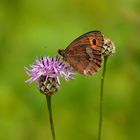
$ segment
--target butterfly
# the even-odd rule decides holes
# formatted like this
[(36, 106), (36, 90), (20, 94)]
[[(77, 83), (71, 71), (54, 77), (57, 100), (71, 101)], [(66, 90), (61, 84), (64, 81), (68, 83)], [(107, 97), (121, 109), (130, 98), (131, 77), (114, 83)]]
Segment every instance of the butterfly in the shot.
[(65, 61), (78, 72), (86, 76), (89, 76), (93, 74), (98, 71), (98, 70), (101, 66), (102, 62), (102, 51), (104, 43), (104, 38), (103, 34), (99, 31), (91, 31), (82, 35), (76, 39), (71, 43), (70, 44), (65, 50), (58, 49), (58, 53), (63, 57), (64, 61)]

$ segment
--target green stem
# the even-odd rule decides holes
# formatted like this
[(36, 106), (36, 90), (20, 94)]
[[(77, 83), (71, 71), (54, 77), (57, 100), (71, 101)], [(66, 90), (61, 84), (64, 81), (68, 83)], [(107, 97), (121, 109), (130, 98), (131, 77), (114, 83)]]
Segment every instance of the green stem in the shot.
[(100, 96), (100, 110), (99, 114), (100, 112), (99, 117), (99, 127), (98, 136), (98, 140), (101, 140), (102, 128), (102, 120), (103, 114), (102, 116), (103, 112), (103, 93), (104, 81), (106, 69), (107, 59), (109, 57), (105, 56), (104, 57), (104, 61), (103, 72), (101, 78), (101, 83)]
[(51, 96), (48, 96), (46, 95), (47, 102), (49, 114), (49, 118), (51, 129), (52, 136), (53, 140), (57, 140), (55, 138), (55, 133), (53, 121), (52, 109), (51, 104)]

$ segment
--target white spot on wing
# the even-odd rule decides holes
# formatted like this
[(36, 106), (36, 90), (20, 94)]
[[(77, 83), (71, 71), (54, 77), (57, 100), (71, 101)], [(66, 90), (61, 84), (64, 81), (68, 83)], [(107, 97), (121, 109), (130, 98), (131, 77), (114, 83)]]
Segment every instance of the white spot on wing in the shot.
[(91, 48), (87, 47), (86, 50), (86, 51), (90, 58), (91, 59), (93, 60), (94, 56), (93, 55), (93, 50)]

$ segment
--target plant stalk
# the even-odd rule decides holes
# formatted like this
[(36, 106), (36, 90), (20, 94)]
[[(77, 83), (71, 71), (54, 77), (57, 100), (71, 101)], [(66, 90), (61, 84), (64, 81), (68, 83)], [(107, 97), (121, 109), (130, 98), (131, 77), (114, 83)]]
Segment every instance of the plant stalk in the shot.
[(55, 136), (55, 132), (53, 120), (52, 108), (51, 103), (51, 96), (48, 96), (46, 95), (47, 102), (49, 114), (49, 118), (51, 130), (53, 140), (56, 140)]
[(103, 117), (103, 93), (104, 83), (106, 68), (107, 60), (108, 56), (104, 56), (104, 61), (103, 72), (101, 78), (101, 85), (100, 89), (101, 87), (100, 92), (100, 105), (99, 118), (99, 127), (98, 136), (98, 140), (101, 140), (102, 129), (102, 125), (103, 119), (102, 121)]

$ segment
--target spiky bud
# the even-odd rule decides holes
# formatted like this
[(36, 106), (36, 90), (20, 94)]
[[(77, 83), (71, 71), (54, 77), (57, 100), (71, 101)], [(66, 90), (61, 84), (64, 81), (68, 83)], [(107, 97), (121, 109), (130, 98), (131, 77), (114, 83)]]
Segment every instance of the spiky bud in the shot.
[(39, 87), (40, 92), (48, 96), (50, 96), (57, 92), (59, 90), (60, 86), (60, 84), (58, 82), (57, 78), (54, 78), (50, 77), (46, 78), (46, 76), (41, 76), (37, 81), (38, 89)]
[(103, 56), (109, 56), (114, 54), (115, 52), (115, 46), (113, 42), (108, 38), (105, 38), (104, 41), (103, 49), (102, 52)]

